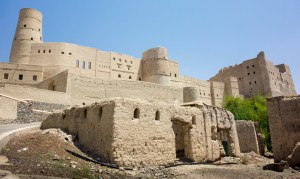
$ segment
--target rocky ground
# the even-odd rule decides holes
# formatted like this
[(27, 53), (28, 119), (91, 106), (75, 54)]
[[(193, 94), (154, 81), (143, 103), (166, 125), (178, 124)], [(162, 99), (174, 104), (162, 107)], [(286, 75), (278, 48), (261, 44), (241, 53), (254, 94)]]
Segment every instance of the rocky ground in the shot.
[(86, 155), (74, 145), (72, 137), (59, 130), (53, 129), (43, 131), (35, 130), (15, 137), (2, 152), (0, 158), (0, 178), (7, 176), (11, 178), (84, 178), (172, 178), (300, 178), (300, 172), (293, 169), (287, 169), (282, 172), (278, 172), (262, 170), (262, 166), (272, 162), (272, 159), (265, 158), (253, 153), (245, 154), (239, 158), (226, 157), (219, 161), (212, 164), (204, 164), (180, 165), (185, 163), (179, 161), (175, 163), (179, 166), (163, 167), (151, 167), (139, 169), (128, 170), (123, 168), (115, 169), (107, 167), (85, 160), (66, 151), (67, 149), (81, 155)]

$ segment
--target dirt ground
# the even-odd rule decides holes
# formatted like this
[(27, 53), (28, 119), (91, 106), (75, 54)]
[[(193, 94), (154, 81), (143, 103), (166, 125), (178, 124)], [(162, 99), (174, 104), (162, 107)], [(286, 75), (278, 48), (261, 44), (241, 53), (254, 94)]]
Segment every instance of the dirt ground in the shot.
[[(84, 160), (67, 152), (66, 149), (85, 156), (87, 156), (73, 144), (72, 137), (59, 130), (53, 129), (43, 131), (41, 130), (34, 130), (30, 132), (18, 135), (8, 143), (6, 147), (2, 152), (0, 156), (0, 178), (8, 175), (12, 176), (11, 173), (16, 177), (23, 178), (94, 178), (175, 178), (238, 178), (300, 178), (300, 172), (293, 169), (287, 169), (283, 172), (266, 171), (262, 170), (262, 166), (269, 163), (272, 163), (272, 159), (265, 158), (254, 153), (243, 154), (240, 158), (225, 157), (220, 161), (210, 164), (204, 164), (182, 165), (168, 168), (164, 167), (150, 167), (130, 170), (126, 170), (122, 168), (118, 169), (114, 169)], [(178, 164), (185, 164), (179, 161)]]

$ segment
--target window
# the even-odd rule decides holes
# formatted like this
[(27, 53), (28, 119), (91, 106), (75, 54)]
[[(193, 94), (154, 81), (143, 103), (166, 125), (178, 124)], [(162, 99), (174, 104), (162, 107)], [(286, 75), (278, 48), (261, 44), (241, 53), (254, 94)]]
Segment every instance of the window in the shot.
[(49, 53), (51, 53), (51, 50), (49, 50)]
[(255, 72), (254, 70), (253, 74), (257, 73)]
[(134, 64), (132, 63), (134, 62), (130, 61), (131, 64)]
[(177, 74), (174, 74), (175, 77), (177, 77)]
[(33, 81), (37, 81), (37, 75), (33, 75)]
[(155, 120), (158, 121), (160, 120), (160, 111), (158, 110), (156, 111)]
[(121, 62), (121, 59), (118, 60)]
[(140, 109), (138, 108), (137, 107), (134, 111), (134, 118), (139, 119), (140, 117)]
[(118, 78), (121, 78), (121, 74), (118, 74)]
[(247, 66), (247, 69), (249, 69), (249, 66)]
[(250, 73), (247, 74), (250, 75)]
[(256, 81), (253, 82), (256, 84)]
[(129, 65), (127, 65), (128, 70), (132, 69), (131, 68), (131, 66)]
[(9, 75), (10, 74), (5, 73), (4, 75), (4, 79), (8, 79)]
[(87, 118), (87, 109), (84, 109), (84, 118)]
[(23, 74), (19, 74), (19, 80), (23, 80)]
[(125, 58), (125, 63), (127, 63), (127, 60)]
[(141, 78), (139, 76), (139, 81), (141, 81)]
[(72, 55), (72, 53), (69, 53), (69, 55)]
[(113, 58), (114, 62), (116, 60), (114, 56)]
[(91, 69), (91, 62), (88, 62), (88, 69)]
[(129, 75), (129, 79), (132, 79), (131, 75), (130, 77)]
[(251, 85), (251, 82), (248, 83)]
[(30, 39), (33, 41), (33, 38)]
[(64, 54), (64, 52), (61, 52), (61, 54)]
[(26, 27), (26, 24), (24, 24), (24, 27)]
[(38, 53), (40, 53), (40, 50), (38, 50)]
[(82, 61), (82, 69), (85, 69), (85, 61)]
[(79, 60), (76, 60), (76, 67), (79, 67)]
[(252, 65), (252, 67), (255, 67), (255, 65)]
[(103, 111), (103, 108), (101, 107), (100, 106), (98, 114), (99, 118), (99, 120), (101, 120)]
[(41, 29), (38, 30), (41, 31)]
[(192, 124), (195, 125), (196, 125), (196, 116), (194, 114), (192, 117)]
[(43, 50), (43, 53), (46, 53), (46, 50)]
[(40, 40), (42, 40), (42, 37), (40, 37)]

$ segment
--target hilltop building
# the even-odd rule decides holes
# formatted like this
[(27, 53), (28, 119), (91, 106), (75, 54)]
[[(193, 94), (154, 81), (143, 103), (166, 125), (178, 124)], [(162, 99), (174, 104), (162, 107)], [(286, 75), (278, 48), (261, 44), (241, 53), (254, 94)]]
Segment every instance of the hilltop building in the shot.
[[(169, 59), (167, 49), (162, 47), (151, 48), (142, 54), (142, 59), (114, 52), (107, 52), (93, 48), (67, 43), (43, 43), (42, 13), (34, 9), (26, 8), (21, 10), (12, 45), (9, 63), (0, 63), (0, 100), (6, 100), (0, 107), (15, 110), (5, 114), (6, 118), (12, 116), (16, 116), (17, 103), (10, 101), (29, 99), (33, 101), (46, 103), (66, 105), (91, 104), (101, 99), (115, 97), (137, 98), (149, 100), (153, 99), (171, 104), (179, 104), (200, 101), (208, 105), (221, 106), (225, 96), (238, 96), (242, 95), (249, 96), (260, 93), (275, 96), (296, 94), (291, 74), (288, 65), (273, 66), (271, 62), (265, 59), (264, 54), (260, 53), (257, 58), (243, 62), (241, 65), (224, 69), (209, 81), (186, 77), (180, 74), (179, 65), (176, 61)], [(14, 104), (13, 108), (7, 107), (8, 104)]]

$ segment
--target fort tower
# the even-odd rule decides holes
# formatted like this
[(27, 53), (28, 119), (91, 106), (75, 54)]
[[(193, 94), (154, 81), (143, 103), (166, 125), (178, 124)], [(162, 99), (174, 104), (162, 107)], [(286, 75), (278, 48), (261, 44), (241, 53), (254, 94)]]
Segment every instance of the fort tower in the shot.
[(40, 11), (33, 9), (27, 8), (25, 8), (20, 10), (20, 12), (18, 22), (16, 29), (15, 34), (13, 41), (12, 46), (10, 57), (10, 63), (19, 64), (28, 64), (29, 62), (30, 57), (31, 45), (33, 43), (42, 43), (42, 14)]
[(167, 86), (170, 86), (170, 69), (169, 65), (167, 49), (162, 47), (155, 47), (157, 48), (152, 48), (144, 52), (143, 51), (142, 60), (142, 71), (143, 81), (145, 81), (159, 84)]

